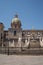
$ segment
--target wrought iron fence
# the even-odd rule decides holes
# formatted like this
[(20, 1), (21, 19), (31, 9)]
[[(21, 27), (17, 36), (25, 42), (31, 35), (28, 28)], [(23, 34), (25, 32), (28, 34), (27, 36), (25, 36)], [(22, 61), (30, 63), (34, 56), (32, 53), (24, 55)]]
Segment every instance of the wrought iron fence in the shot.
[(42, 54), (43, 54), (43, 48), (33, 48), (21, 47), (0, 47), (0, 54), (9, 54), (7, 55), (14, 54), (29, 54), (27, 55), (32, 54), (34, 55), (35, 53), (36, 55), (39, 54), (39, 55)]

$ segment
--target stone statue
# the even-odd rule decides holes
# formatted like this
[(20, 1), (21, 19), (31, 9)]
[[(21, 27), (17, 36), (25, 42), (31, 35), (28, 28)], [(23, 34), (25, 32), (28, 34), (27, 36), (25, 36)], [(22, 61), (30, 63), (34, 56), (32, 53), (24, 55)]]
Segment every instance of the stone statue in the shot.
[(24, 47), (28, 47), (29, 45), (29, 41), (30, 43), (29, 39), (27, 40), (26, 38)]
[(19, 37), (18, 42), (18, 47), (21, 47), (21, 39), (23, 38)]
[(40, 38), (40, 46), (43, 47), (43, 38)]
[(14, 47), (14, 39), (12, 43), (9, 41), (9, 47)]

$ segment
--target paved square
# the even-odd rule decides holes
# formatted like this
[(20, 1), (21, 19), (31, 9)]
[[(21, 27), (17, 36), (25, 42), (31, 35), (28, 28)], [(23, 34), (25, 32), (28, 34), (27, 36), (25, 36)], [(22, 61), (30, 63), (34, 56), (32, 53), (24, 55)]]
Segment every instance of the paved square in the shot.
[(43, 65), (43, 56), (36, 56), (24, 55), (8, 55), (10, 56), (6, 55), (1, 55), (0, 53), (0, 65)]

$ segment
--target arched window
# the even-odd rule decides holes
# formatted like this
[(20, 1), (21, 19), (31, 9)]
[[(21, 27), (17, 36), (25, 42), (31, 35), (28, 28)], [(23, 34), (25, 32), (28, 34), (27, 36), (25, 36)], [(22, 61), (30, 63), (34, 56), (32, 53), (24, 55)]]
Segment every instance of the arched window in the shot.
[(1, 34), (1, 41), (2, 39), (2, 32)]
[(16, 35), (16, 31), (14, 31), (14, 35)]

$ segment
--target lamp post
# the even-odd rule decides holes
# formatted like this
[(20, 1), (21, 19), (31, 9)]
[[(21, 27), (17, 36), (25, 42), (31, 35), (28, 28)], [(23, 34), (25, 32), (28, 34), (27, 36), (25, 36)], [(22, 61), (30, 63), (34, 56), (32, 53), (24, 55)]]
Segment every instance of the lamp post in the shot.
[(8, 56), (9, 54), (9, 38), (8, 40)]

